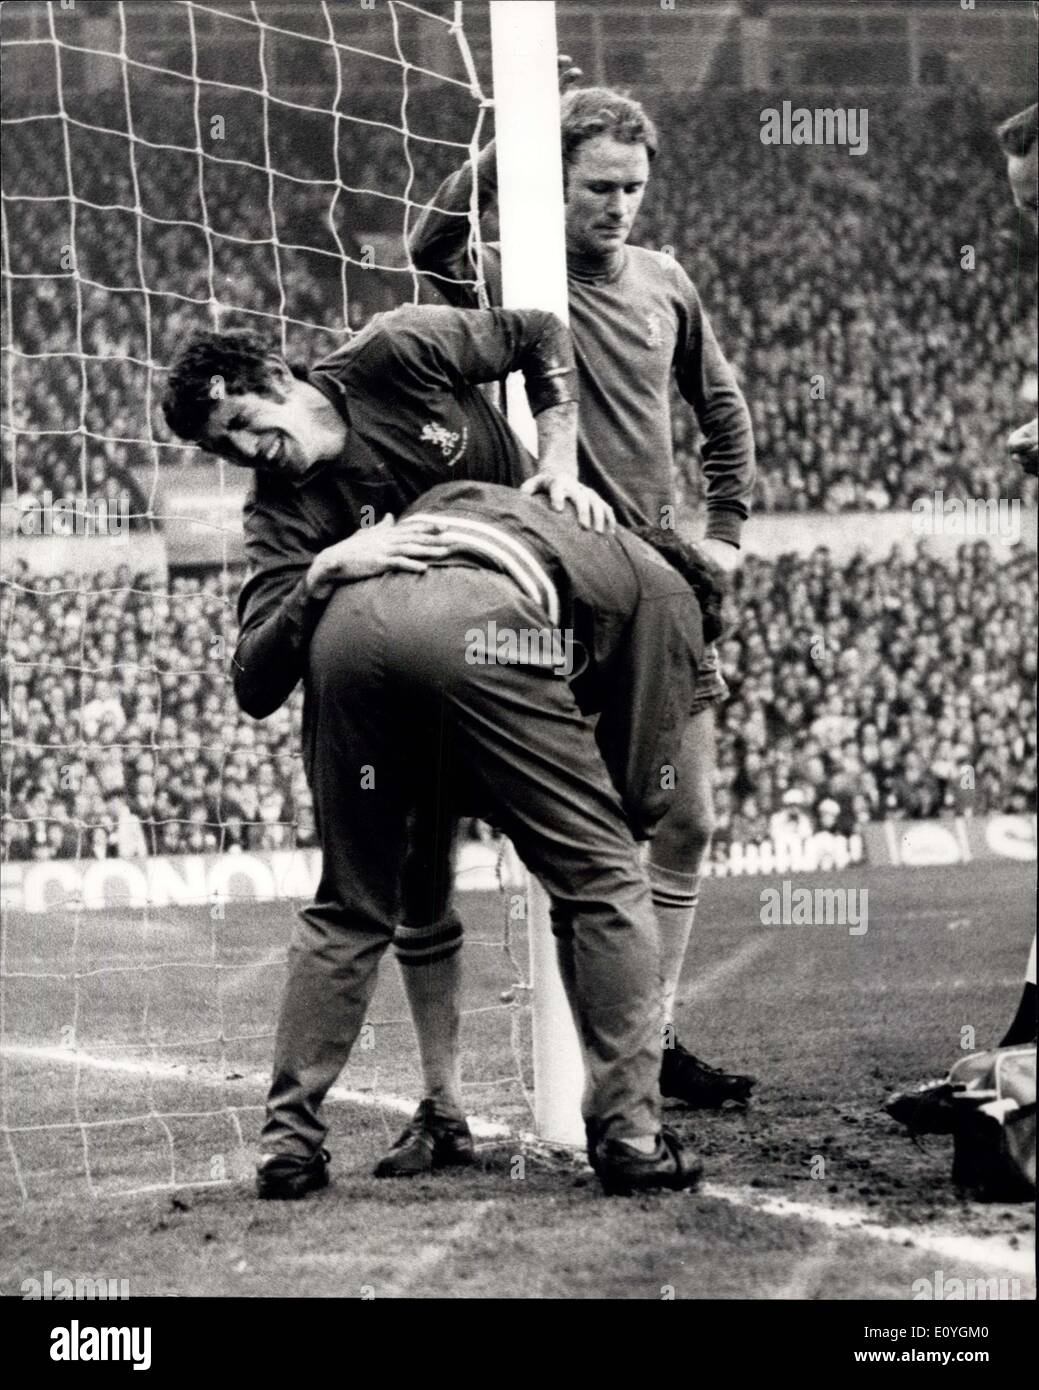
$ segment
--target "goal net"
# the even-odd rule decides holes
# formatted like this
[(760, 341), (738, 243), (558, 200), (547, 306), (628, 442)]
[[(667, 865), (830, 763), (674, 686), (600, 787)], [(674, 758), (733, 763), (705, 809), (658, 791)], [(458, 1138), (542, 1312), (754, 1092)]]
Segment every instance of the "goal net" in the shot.
[[(29, 1200), (62, 1182), (95, 1195), (238, 1181), (251, 1169), (294, 910), (315, 885), (319, 858), (299, 748), (300, 697), (259, 725), (237, 711), (227, 672), (242, 572), (241, 475), (171, 441), (158, 410), (169, 360), (196, 326), (266, 328), (287, 357), (313, 360), (338, 346), (376, 311), (430, 296), (407, 257), (408, 225), (445, 176), (486, 140), (486, 16), (449, 3), (149, 3), (53, 2), (3, 7), (2, 443), (2, 851), (0, 1193)], [(487, 1140), (530, 1126), (529, 1020), (523, 886), (504, 848), (472, 830), (459, 858), (467, 985), (463, 1059), (468, 1109), (489, 1121), (475, 1131)], [(420, 1094), (416, 1050), (397, 971), (384, 962), (373, 1012), (330, 1104), (355, 1106), (359, 1162), (382, 1146)], [(479, 223), (470, 214), (475, 284), (479, 285)]]

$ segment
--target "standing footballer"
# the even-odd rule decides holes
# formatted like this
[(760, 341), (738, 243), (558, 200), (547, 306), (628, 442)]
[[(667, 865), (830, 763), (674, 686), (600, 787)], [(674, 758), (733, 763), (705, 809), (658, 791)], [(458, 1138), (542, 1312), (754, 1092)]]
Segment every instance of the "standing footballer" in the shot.
[[(658, 145), (655, 127), (639, 103), (602, 87), (567, 92), (561, 104), (569, 310), (579, 380), (578, 477), (609, 502), (623, 525), (672, 527), (676, 511), (669, 394), (672, 380), (693, 410), (703, 436), (707, 553), (728, 572), (736, 565), (756, 470), (749, 411), (693, 284), (672, 256), (628, 245)], [(747, 1098), (754, 1078), (726, 1073), (699, 1060), (673, 1038), (675, 995), (698, 901), (701, 871), (713, 833), (714, 709), (727, 692), (712, 648), (702, 665), (678, 759), (673, 802), (651, 846), (650, 879), (661, 944), (665, 1046), (661, 1075), (662, 1094), (701, 1108)], [(473, 303), (468, 228), (472, 173), (468, 167), (446, 179), (417, 223), (410, 245), (414, 262), (454, 304)], [(478, 197), (483, 211), (496, 193), (496, 151), (491, 143), (477, 160)], [(492, 299), (500, 301), (500, 255), (492, 244), (485, 247), (484, 267)]]

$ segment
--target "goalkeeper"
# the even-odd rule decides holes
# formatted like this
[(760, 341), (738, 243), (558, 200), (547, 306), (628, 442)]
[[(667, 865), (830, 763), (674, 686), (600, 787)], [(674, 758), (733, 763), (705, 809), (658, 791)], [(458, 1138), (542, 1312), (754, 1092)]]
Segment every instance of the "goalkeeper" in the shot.
[[(305, 757), (324, 854), (316, 900), (300, 914), (280, 1016), (257, 1186), (263, 1197), (297, 1197), (328, 1182), (322, 1099), (345, 1064), (372, 997), (378, 963), (401, 917), (410, 815), (433, 786), (446, 803), (489, 817), (506, 832), (553, 898), (559, 963), (582, 1043), (586, 1072), (584, 1108), (590, 1159), (607, 1192), (694, 1186), (701, 1168), (659, 1124), (659, 948), (650, 894), (635, 840), (649, 835), (668, 804), (660, 775), (682, 730), (706, 637), (717, 636), (723, 579), (706, 558), (674, 539), (664, 553), (626, 530), (604, 535), (580, 527), (572, 511), (554, 512), (547, 499), (492, 485), (461, 482), (436, 486), (402, 515), (318, 553), (302, 578), (317, 602), (331, 592), (308, 647)], [(420, 528), (437, 542), (411, 572), (392, 572), (370, 549), (373, 534)], [(462, 1156), (468, 1134), (463, 1124), (457, 1138)]]
[[(313, 368), (292, 367), (259, 335), (244, 331), (200, 333), (184, 347), (171, 370), (162, 409), (173, 433), (255, 473), (245, 508), (246, 545), (252, 569), (239, 598), (240, 635), (233, 662), (236, 697), (243, 711), (262, 719), (281, 706), (304, 674), (310, 642), (332, 583), (364, 573), (418, 570), (443, 555), (435, 527), (414, 518), (405, 526), (365, 525), (400, 509), (444, 477), (474, 477), (547, 491), (557, 513), (570, 501), (582, 526), (612, 530), (612, 510), (570, 475), (577, 426), (570, 336), (557, 318), (541, 311), (467, 311), (409, 306), (377, 318), (344, 349)], [(404, 895), (404, 924), (422, 943), (417, 958), (439, 955), (444, 997), (433, 1000), (426, 987), (429, 971), (404, 972), (413, 1013), (435, 1015), (436, 1027), (419, 1029), (426, 1096), (459, 1110), (456, 1072), (461, 924), (450, 905), (452, 843), (436, 781), (426, 783), (430, 796), (416, 795)], [(480, 383), (499, 379), (512, 370), (522, 370), (538, 428), (540, 471), (504, 421), (477, 389)], [(304, 705), (304, 738), (309, 748), (317, 734), (310, 700)], [(321, 554), (321, 584), (315, 585), (310, 563)]]

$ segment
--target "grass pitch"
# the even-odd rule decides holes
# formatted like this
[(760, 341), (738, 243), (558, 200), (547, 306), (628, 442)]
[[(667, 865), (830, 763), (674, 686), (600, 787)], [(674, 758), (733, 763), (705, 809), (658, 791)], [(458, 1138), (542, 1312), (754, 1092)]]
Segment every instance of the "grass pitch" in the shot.
[(529, 1042), (525, 1009), (504, 1000), (527, 957), (522, 932), (503, 950), (504, 899), (471, 893), (460, 899), (468, 930), (465, 1065), (470, 1110), (487, 1120), (477, 1170), (403, 1182), (376, 1182), (369, 1173), (417, 1092), (416, 1056), (395, 966), (386, 959), (368, 1029), (329, 1109), (334, 1183), (298, 1205), (256, 1203), (251, 1174), (292, 905), (233, 903), (216, 922), (207, 909), (5, 915), (3, 1150), (0, 1160), (0, 1290), (17, 1294), (25, 1278), (92, 1276), (129, 1279), (131, 1294), (574, 1297), (910, 1298), (917, 1278), (1016, 1278), (1020, 1297), (1034, 1297), (1032, 1212), (1026, 1207), (968, 1204), (950, 1186), (951, 1142), (928, 1138), (916, 1147), (879, 1107), (890, 1090), (945, 1071), (967, 1042), (992, 1046), (1016, 1004), (1034, 920), (1034, 866), (1010, 863), (923, 870), (864, 868), (799, 884), (868, 890), (868, 931), (855, 937), (840, 926), (762, 927), (760, 893), (773, 879), (711, 880), (706, 884), (684, 984), (679, 1034), (697, 1053), (760, 1078), (747, 1110), (693, 1115), (671, 1108), (667, 1118), (705, 1158), (706, 1185), (701, 1193), (607, 1200), (583, 1166), (527, 1142)]

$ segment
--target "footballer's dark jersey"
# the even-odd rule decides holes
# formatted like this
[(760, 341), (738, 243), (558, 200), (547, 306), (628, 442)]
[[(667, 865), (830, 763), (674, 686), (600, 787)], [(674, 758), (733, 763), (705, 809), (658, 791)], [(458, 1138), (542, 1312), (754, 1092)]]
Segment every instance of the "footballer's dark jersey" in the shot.
[[(630, 525), (662, 525), (661, 507), (674, 507), (675, 494), (669, 391), (672, 379), (693, 409), (701, 429), (707, 536), (737, 544), (747, 518), (756, 468), (750, 414), (693, 284), (672, 256), (628, 245), (600, 265), (590, 265), (568, 255), (568, 293), (570, 321), (579, 376), (579, 463), (581, 480), (611, 502), (619, 520)], [(413, 260), (452, 304), (475, 304), (468, 218), (471, 176), (468, 165), (443, 183), (416, 223), (410, 242)], [(478, 158), (478, 183), (481, 211), (488, 205), (496, 187), (493, 145)], [(482, 263), (491, 301), (500, 303), (500, 253), (493, 244), (484, 244)]]
[(671, 803), (662, 769), (676, 759), (703, 654), (702, 618), (696, 598), (686, 581), (649, 544), (620, 527), (613, 536), (582, 528), (570, 506), (557, 513), (543, 496), (532, 497), (493, 485), (460, 482), (438, 485), (410, 507), (404, 515), (436, 516), (445, 522), (445, 538), (456, 552), (433, 566), (466, 563), (502, 569), (539, 600), (554, 631), (568, 635), (575, 652), (570, 682), (583, 713), (597, 715), (596, 739), (635, 836), (645, 837)]
[(304, 577), (316, 553), (391, 513), (395, 516), (430, 487), (449, 478), (473, 478), (517, 487), (537, 466), (502, 416), (482, 395), (479, 384), (499, 380), (513, 370), (522, 370), (533, 412), (577, 398), (570, 336), (557, 318), (541, 311), (406, 306), (377, 317), (346, 346), (311, 369), (306, 378), (335, 404), (350, 428), (343, 456), (322, 462), (301, 477), (288, 480), (257, 472), (244, 508), (244, 524), (250, 573), (238, 599), (239, 637), (233, 667), (236, 696), (242, 708), (256, 719), (267, 716), (284, 702), (302, 675), (308, 640), (324, 606), (308, 596)]

